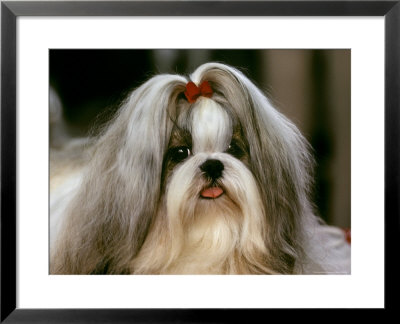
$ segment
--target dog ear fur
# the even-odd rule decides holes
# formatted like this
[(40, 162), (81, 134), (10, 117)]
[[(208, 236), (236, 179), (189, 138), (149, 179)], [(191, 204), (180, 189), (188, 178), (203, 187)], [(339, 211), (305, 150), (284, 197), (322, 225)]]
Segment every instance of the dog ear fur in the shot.
[(83, 179), (83, 183), (67, 212), (66, 223), (52, 254), (51, 273), (85, 274), (94, 273), (128, 273), (129, 263), (140, 249), (156, 211), (160, 194), (160, 184), (162, 161), (172, 127), (170, 119), (175, 112), (178, 95), (184, 90), (187, 81), (184, 77), (169, 75), (159, 75), (151, 79), (136, 90), (125, 101), (117, 114), (94, 145), (91, 159)]

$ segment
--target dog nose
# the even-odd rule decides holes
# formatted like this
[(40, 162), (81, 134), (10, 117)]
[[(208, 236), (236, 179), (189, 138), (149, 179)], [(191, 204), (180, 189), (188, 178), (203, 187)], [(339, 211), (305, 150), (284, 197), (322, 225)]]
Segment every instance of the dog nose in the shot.
[(222, 162), (218, 160), (214, 159), (210, 159), (205, 161), (201, 166), (200, 164), (200, 169), (208, 176), (213, 179), (218, 179), (222, 174), (223, 169), (224, 171), (224, 166)]

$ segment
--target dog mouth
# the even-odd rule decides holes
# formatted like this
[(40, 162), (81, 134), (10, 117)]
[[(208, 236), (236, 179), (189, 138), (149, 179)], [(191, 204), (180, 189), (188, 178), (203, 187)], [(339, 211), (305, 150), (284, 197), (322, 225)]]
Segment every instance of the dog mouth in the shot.
[(216, 199), (223, 195), (224, 194), (224, 190), (219, 186), (210, 186), (212, 187), (208, 187), (201, 191), (200, 196), (205, 199)]

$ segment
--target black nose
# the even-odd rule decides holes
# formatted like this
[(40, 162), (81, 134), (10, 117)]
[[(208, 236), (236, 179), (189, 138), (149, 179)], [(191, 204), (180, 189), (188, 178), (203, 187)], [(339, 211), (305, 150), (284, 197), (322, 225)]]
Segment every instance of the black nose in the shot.
[(219, 178), (222, 174), (223, 169), (224, 171), (224, 166), (222, 162), (218, 160), (214, 159), (210, 159), (206, 161), (200, 166), (200, 168), (206, 175), (214, 180)]

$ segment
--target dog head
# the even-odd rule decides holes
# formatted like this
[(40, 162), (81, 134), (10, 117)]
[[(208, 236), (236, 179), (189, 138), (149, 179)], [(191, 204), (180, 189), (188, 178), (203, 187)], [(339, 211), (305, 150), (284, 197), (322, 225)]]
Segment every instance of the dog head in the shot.
[[(188, 78), (175, 75), (160, 75), (152, 78), (132, 93), (126, 100), (118, 113), (96, 143), (91, 164), (82, 186), (70, 209), (67, 230), (79, 233), (73, 242), (66, 233), (62, 242), (67, 248), (60, 248), (58, 260), (74, 260), (57, 264), (54, 269), (67, 268), (72, 273), (292, 273), (297, 259), (301, 256), (301, 224), (311, 211), (308, 198), (312, 160), (308, 152), (308, 145), (296, 127), (274, 108), (264, 94), (238, 70), (222, 64), (209, 63), (201, 66)], [(189, 81), (199, 88), (205, 81), (209, 92), (194, 99), (187, 95)]]

